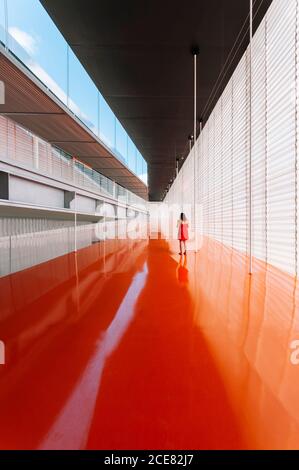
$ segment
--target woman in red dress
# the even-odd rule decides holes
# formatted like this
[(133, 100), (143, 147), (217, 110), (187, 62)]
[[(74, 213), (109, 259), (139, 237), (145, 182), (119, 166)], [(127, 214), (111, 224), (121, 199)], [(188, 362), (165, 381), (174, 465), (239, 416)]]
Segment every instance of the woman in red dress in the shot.
[(182, 250), (182, 245), (184, 248), (184, 255), (186, 255), (186, 239), (187, 241), (189, 237), (188, 234), (188, 222), (186, 217), (184, 213), (180, 213), (180, 218), (178, 221), (178, 238), (180, 245), (180, 253), (178, 254), (182, 255), (183, 251)]

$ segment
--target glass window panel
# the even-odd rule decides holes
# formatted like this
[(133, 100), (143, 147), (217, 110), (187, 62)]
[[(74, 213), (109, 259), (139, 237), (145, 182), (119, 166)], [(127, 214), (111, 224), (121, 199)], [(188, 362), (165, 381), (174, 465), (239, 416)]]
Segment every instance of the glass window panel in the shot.
[(0, 40), (4, 45), (5, 41), (5, 15), (4, 4), (4, 0), (0, 0)]
[(136, 173), (136, 156), (137, 150), (135, 145), (132, 140), (128, 136), (128, 165), (129, 169), (135, 173)]
[(98, 91), (95, 85), (74, 53), (70, 48), (69, 50), (69, 99), (68, 103), (69, 107), (80, 120), (91, 130), (98, 136)]
[[(69, 106), (76, 116), (104, 142), (135, 174), (144, 179), (146, 173), (144, 160), (105, 100), (98, 91), (95, 85), (74, 53), (69, 47), (63, 37), (46, 11), (38, 0), (8, 0), (8, 47), (62, 102)], [(0, 41), (5, 41), (5, 0), (0, 0)], [(69, 76), (69, 83), (66, 82)]]
[(103, 142), (111, 149), (115, 149), (115, 117), (109, 106), (106, 102), (104, 98), (100, 94), (100, 137)]
[(137, 169), (136, 173), (139, 178), (141, 178), (142, 174), (142, 157), (141, 153), (137, 150)]
[(116, 118), (116, 153), (120, 160), (126, 163), (127, 165), (127, 134), (120, 122)]
[(143, 182), (147, 185), (147, 164), (145, 160), (144, 159), (143, 157), (142, 164), (142, 178), (141, 178)]
[(8, 46), (13, 53), (66, 105), (67, 99), (66, 93), (67, 87), (67, 44), (63, 37), (47, 13), (38, 0), (10, 0), (7, 2), (8, 8), (8, 29), (9, 33)]

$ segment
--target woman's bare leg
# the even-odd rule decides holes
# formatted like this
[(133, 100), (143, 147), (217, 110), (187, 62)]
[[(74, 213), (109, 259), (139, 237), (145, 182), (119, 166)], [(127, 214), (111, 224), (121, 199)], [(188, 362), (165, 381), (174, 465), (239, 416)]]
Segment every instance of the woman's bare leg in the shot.
[(186, 254), (186, 243), (184, 240), (183, 244), (184, 242), (184, 254)]
[(180, 254), (182, 254), (182, 242), (180, 239), (179, 243), (180, 249)]

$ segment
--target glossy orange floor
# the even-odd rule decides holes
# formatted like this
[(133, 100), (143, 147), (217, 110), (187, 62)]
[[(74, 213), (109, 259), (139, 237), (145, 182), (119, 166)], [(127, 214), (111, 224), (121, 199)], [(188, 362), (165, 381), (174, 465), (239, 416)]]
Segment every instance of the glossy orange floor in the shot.
[(151, 240), (147, 242), (112, 241), (100, 244), (0, 279), (0, 339), (6, 343), (6, 366), (0, 366), (0, 447), (6, 449), (135, 449), (178, 449), (299, 448), (299, 367), (290, 362), (290, 342), (299, 338), (298, 289), (293, 278), (259, 262), (255, 262), (253, 276), (247, 276), (247, 262), (246, 257), (207, 239), (200, 252), (188, 254), (187, 259), (180, 261), (163, 240)]

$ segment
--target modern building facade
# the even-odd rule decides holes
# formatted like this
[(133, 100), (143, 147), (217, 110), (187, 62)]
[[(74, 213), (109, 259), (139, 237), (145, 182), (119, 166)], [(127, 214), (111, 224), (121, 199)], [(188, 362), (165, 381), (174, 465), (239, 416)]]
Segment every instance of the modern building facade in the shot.
[[(298, 269), (299, 1), (295, 0), (218, 1), (176, 2), (121, 2), (66, 0), (0, 0), (0, 415), (0, 449), (174, 449), (253, 449), (299, 449), (299, 350)], [(178, 252), (182, 215), (188, 222), (187, 252)]]

